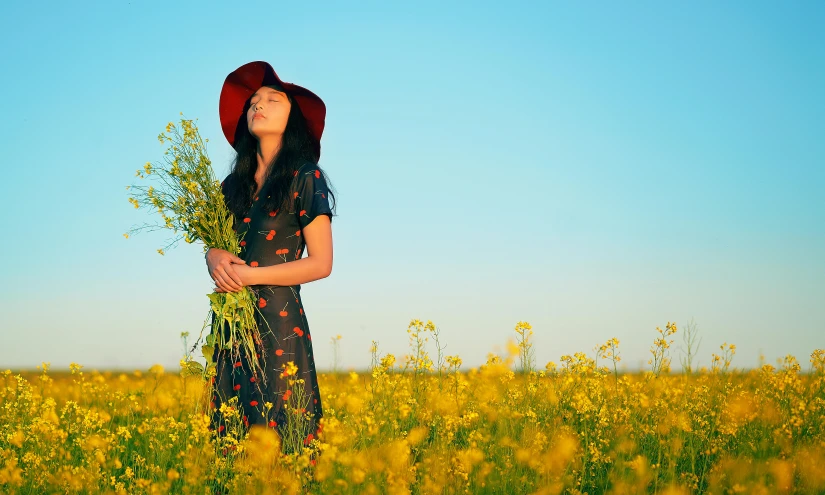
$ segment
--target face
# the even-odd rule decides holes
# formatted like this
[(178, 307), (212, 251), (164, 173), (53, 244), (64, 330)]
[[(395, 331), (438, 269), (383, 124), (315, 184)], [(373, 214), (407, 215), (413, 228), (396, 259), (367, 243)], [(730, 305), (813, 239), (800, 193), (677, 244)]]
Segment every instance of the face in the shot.
[(283, 135), (289, 115), (291, 104), (285, 93), (270, 86), (262, 86), (251, 98), (251, 103), (246, 115), (249, 132), (259, 140), (267, 136), (272, 136), (278, 138)]

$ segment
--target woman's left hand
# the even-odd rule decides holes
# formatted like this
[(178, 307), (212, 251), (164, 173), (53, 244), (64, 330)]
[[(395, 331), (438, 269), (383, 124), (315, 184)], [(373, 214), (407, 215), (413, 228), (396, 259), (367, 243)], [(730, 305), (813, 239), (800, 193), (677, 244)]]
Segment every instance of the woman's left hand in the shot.
[[(251, 271), (256, 268), (249, 266), (245, 264), (234, 264), (232, 267), (235, 272), (241, 280), (242, 284), (241, 289), (234, 292), (240, 292), (246, 286), (250, 285), (254, 285), (252, 282), (252, 275)], [(222, 289), (216, 285), (214, 288), (214, 292), (229, 292)]]

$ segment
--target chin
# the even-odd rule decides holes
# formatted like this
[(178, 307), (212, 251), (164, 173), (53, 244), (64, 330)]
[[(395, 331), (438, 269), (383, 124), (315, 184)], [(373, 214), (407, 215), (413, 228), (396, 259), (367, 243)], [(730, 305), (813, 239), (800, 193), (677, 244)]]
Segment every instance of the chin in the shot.
[(261, 122), (253, 121), (248, 126), (250, 130), (254, 129), (261, 133), (271, 133), (274, 131), (270, 127), (265, 124), (267, 123)]
[(267, 134), (269, 131), (263, 126), (252, 124), (249, 127), (249, 132), (258, 139), (261, 135)]

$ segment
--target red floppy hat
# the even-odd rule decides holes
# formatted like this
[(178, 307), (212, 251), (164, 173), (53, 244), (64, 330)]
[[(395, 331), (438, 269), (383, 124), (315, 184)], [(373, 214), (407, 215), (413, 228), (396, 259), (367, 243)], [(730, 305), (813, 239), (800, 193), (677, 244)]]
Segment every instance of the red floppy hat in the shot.
[(320, 157), (320, 142), (324, 127), (326, 110), (324, 102), (315, 94), (302, 86), (282, 81), (269, 63), (262, 61), (254, 61), (241, 66), (229, 74), (224, 81), (220, 95), (219, 110), (221, 124), (224, 135), (233, 148), (240, 121), (245, 118), (244, 111), (244, 106), (252, 95), (263, 86), (272, 85), (279, 86), (294, 98), (306, 120), (311, 135), (314, 141), (316, 152)]

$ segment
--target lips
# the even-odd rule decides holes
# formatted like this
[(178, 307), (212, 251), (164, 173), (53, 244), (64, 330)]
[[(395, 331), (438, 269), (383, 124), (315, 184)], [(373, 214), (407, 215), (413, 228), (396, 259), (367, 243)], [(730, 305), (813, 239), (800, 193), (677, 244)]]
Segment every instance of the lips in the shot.
[(253, 117), (253, 121), (254, 119), (265, 118), (263, 115), (264, 114), (257, 113), (255, 113)]

